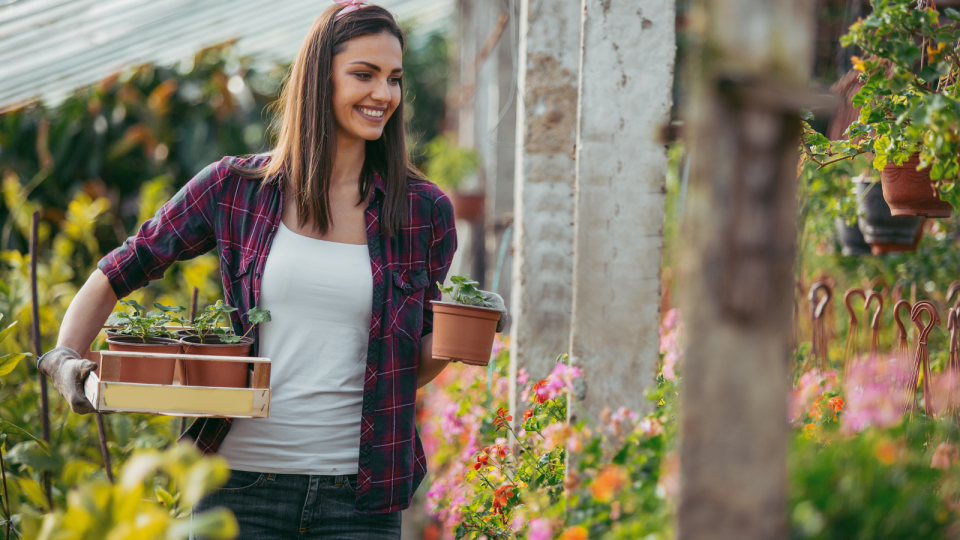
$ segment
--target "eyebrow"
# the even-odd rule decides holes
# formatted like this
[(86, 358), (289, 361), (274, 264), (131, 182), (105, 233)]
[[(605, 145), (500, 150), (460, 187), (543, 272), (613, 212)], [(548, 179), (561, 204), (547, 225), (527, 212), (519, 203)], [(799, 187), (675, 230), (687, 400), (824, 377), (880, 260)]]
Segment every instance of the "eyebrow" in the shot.
[[(347, 65), (359, 64), (364, 65), (378, 72), (381, 72), (381, 68), (374, 64), (368, 62), (362, 61), (354, 61)], [(402, 73), (404, 69), (400, 68), (396, 68), (391, 71), (391, 73)]]

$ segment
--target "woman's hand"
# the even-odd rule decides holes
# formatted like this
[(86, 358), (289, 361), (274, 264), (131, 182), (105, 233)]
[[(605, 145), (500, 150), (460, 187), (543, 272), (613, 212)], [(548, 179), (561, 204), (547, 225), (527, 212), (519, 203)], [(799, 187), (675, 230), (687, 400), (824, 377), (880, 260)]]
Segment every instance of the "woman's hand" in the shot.
[(97, 368), (96, 364), (80, 357), (78, 353), (69, 347), (59, 346), (44, 355), (38, 365), (39, 371), (50, 377), (55, 387), (67, 401), (74, 412), (82, 414), (95, 412), (95, 408), (84, 395), (84, 383), (88, 375)]
[(501, 312), (501, 316), (498, 322), (496, 332), (498, 333), (502, 332), (509, 319), (509, 315), (502, 297), (498, 294), (493, 292), (480, 290), (479, 292), (483, 295), (484, 301), (490, 304), (490, 308), (495, 309)]

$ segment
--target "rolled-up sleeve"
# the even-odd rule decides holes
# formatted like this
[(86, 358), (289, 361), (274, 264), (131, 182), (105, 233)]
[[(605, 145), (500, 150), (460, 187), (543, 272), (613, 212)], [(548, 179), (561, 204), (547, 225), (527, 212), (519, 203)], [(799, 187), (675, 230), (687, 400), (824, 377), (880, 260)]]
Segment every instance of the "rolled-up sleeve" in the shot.
[(118, 298), (122, 298), (151, 281), (161, 278), (168, 267), (176, 261), (190, 259), (216, 248), (215, 221), (217, 201), (224, 176), (228, 170), (225, 160), (208, 166), (195, 176), (164, 205), (160, 208), (155, 216), (144, 223), (137, 233), (100, 260), (98, 267), (107, 277)]
[(429, 252), (427, 258), (427, 269), (429, 280), (423, 303), (423, 327), (421, 336), (431, 334), (433, 329), (433, 313), (431, 301), (440, 300), (441, 296), (437, 283), (443, 283), (451, 266), (454, 254), (457, 248), (457, 237), (452, 203), (445, 194), (440, 193), (433, 206)]

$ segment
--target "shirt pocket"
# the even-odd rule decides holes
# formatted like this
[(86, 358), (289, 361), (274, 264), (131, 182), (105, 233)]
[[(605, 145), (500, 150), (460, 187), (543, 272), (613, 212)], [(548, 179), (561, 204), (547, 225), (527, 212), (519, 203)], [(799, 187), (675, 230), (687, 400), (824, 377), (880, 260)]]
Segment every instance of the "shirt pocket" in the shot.
[(223, 248), (220, 252), (221, 271), (227, 303), (232, 306), (241, 309), (245, 309), (249, 303), (248, 298), (252, 298), (251, 264), (255, 257), (251, 255), (245, 257), (242, 251), (232, 248)]
[(392, 271), (393, 283), (393, 315), (394, 331), (395, 335), (413, 340), (419, 340), (421, 333), (423, 321), (423, 305), (425, 290), (429, 283), (429, 278), (425, 267), (406, 270), (396, 270)]

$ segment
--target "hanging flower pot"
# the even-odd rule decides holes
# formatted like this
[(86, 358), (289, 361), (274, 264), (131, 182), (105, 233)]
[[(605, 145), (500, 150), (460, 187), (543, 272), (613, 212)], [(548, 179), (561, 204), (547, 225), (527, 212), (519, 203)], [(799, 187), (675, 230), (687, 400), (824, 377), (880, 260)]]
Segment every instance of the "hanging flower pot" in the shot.
[[(153, 384), (168, 385), (172, 384), (174, 374), (175, 358), (148, 358), (126, 357), (121, 356), (119, 381), (127, 383)], [(148, 353), (179, 354), (181, 345), (175, 340), (167, 338), (157, 337), (143, 338), (135, 336), (113, 336), (106, 339), (109, 351)], [(97, 375), (102, 375), (98, 366)]]
[[(247, 388), (248, 362), (184, 360), (182, 366), (182, 385), (192, 386)], [(232, 356), (237, 357), (248, 356), (254, 340), (249, 337), (242, 337), (238, 343), (225, 343), (220, 340), (220, 336), (212, 335), (205, 337), (202, 344), (200, 336), (195, 335), (188, 335), (180, 339), (185, 354), (211, 356)]]
[(952, 205), (940, 199), (931, 182), (928, 168), (921, 170), (916, 170), (920, 162), (919, 154), (914, 154), (900, 166), (892, 162), (887, 164), (881, 174), (883, 196), (889, 206), (893, 216), (950, 217), (952, 210)]
[(867, 244), (871, 246), (872, 255), (879, 255), (895, 252), (915, 251), (922, 235), (922, 229), (923, 217), (915, 216), (894, 216), (884, 197), (884, 193), (880, 186), (873, 182), (856, 181), (855, 186), (855, 191), (858, 202), (858, 212), (861, 216), (857, 223)]
[(454, 190), (449, 196), (453, 205), (455, 218), (473, 222), (483, 221), (485, 196), (484, 192)]
[(841, 251), (843, 255), (848, 256), (871, 255), (871, 246), (865, 242), (864, 237), (858, 225), (857, 219), (852, 226), (847, 224), (843, 218), (838, 217), (835, 221), (838, 239), (841, 245)]

